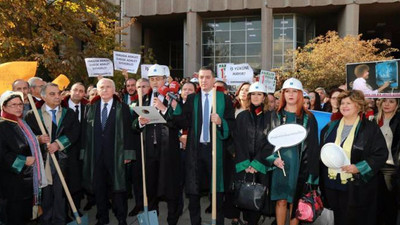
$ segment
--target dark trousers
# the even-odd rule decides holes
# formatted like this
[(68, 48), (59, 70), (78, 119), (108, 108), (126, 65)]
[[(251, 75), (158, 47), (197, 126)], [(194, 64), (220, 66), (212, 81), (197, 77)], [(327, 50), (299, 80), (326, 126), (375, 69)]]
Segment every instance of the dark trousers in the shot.
[(24, 200), (15, 200), (9, 199), (7, 203), (6, 209), (7, 217), (7, 222), (4, 224), (13, 225), (25, 225), (29, 223), (30, 219), (32, 216), (32, 198)]
[(133, 162), (132, 165), (133, 174), (131, 175), (133, 176), (132, 183), (135, 200), (135, 207), (139, 207), (141, 210), (143, 207), (143, 193), (142, 174), (142, 167), (141, 158), (138, 158), (137, 161)]
[(100, 223), (105, 223), (106, 225), (109, 221), (109, 214), (107, 205), (109, 200), (109, 194), (111, 194), (113, 211), (114, 211), (115, 215), (119, 222), (126, 222), (127, 212), (127, 196), (126, 191), (120, 192), (113, 192), (112, 187), (112, 176), (111, 169), (106, 166), (102, 160), (97, 160), (95, 167), (94, 174), (93, 185), (97, 210), (97, 217)]
[(65, 225), (66, 209), (65, 211), (66, 201), (63, 192), (63, 188), (59, 176), (54, 172), (52, 167), (52, 172), (53, 184), (46, 187), (42, 189), (42, 203), (41, 205), (43, 210), (43, 214), (40, 218), (41, 225)]
[[(158, 187), (160, 186), (159, 181), (159, 170), (160, 160), (152, 158), (154, 159), (146, 159), (146, 186), (148, 197), (149, 210), (158, 210), (158, 206), (160, 199), (158, 192)], [(173, 225), (177, 224), (179, 217), (178, 205), (179, 201), (178, 202), (178, 196), (173, 199), (167, 197), (166, 199), (168, 210), (168, 214), (167, 221), (169, 225)]]
[[(200, 143), (198, 150), (198, 168), (199, 180), (200, 190), (209, 189), (209, 191), (211, 186), (212, 172), (212, 152), (211, 147), (212, 149), (211, 143), (205, 145)], [(191, 194), (189, 197), (189, 209), (191, 221), (191, 225), (201, 225), (201, 218), (200, 195), (195, 195)], [(217, 196), (217, 221), (216, 221), (218, 225), (224, 225), (223, 203), (224, 197), (224, 193), (219, 193), (218, 191)]]
[(396, 202), (397, 198), (397, 194), (393, 186), (394, 181), (396, 174), (396, 167), (391, 165), (386, 164), (380, 171), (378, 174), (379, 178), (379, 196), (378, 200), (379, 204), (378, 205), (379, 209), (378, 220), (378, 224), (385, 225), (389, 225), (396, 224), (397, 218), (397, 204)]

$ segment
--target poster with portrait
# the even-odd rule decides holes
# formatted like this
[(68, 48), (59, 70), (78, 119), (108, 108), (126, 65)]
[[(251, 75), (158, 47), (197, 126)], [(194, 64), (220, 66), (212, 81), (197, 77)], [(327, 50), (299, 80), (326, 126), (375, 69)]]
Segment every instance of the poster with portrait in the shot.
[[(399, 60), (388, 60), (386, 61), (378, 61), (366, 62), (354, 63), (346, 64), (347, 84), (349, 90), (359, 90), (363, 91), (364, 95), (369, 98), (400, 98), (399, 77), (399, 65)], [(383, 89), (383, 85), (387, 85), (387, 87)]]

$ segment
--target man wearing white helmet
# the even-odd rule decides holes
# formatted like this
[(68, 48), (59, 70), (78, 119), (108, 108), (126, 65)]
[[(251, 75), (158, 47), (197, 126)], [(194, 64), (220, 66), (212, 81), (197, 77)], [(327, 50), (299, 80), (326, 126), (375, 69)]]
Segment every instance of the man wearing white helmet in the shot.
[[(168, 206), (168, 214), (167, 221), (169, 225), (173, 225), (177, 224), (179, 218), (178, 205), (178, 200), (181, 193), (179, 186), (180, 184), (180, 177), (175, 175), (180, 173), (180, 156), (179, 139), (178, 134), (179, 130), (168, 123), (172, 118), (172, 108), (168, 106), (168, 102), (165, 96), (158, 93), (158, 89), (163, 87), (166, 82), (167, 72), (166, 67), (156, 64), (149, 68), (148, 76), (152, 90), (150, 94), (143, 96), (143, 106), (154, 106), (167, 121), (167, 124), (148, 124), (149, 120), (143, 117), (139, 117), (134, 121), (134, 125), (137, 131), (143, 132), (144, 139), (146, 176), (149, 210), (158, 210), (158, 204), (161, 198), (166, 199)], [(174, 99), (172, 104), (177, 104)]]

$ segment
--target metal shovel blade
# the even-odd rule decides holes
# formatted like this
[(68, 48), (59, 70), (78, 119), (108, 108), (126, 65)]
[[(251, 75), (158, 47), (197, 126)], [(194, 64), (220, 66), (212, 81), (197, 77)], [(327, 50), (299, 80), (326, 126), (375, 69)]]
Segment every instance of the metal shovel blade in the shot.
[(148, 211), (147, 207), (145, 207), (144, 212), (141, 213), (137, 215), (138, 221), (140, 225), (159, 225), (158, 221), (157, 212), (156, 210)]
[(80, 216), (81, 222), (82, 223), (77, 224), (79, 223), (75, 220), (74, 220), (66, 225), (89, 225), (88, 219), (88, 215), (86, 214), (84, 215), (81, 217)]

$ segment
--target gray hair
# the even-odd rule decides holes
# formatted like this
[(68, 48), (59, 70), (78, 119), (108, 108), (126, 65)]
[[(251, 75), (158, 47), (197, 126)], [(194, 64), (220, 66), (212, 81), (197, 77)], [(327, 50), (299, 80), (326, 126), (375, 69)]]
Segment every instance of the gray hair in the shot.
[(29, 87), (33, 87), (32, 88), (36, 87), (35, 83), (37, 82), (35, 81), (41, 80), (39, 81), (43, 81), (43, 79), (39, 77), (33, 77), (28, 80)]
[(46, 83), (41, 89), (40, 94), (42, 97), (46, 96), (46, 92), (47, 88), (51, 86), (52, 87), (57, 87), (58, 89), (58, 85), (53, 83)]
[(99, 84), (102, 82), (107, 81), (111, 82), (112, 86), (115, 92), (115, 84), (113, 80), (108, 78), (103, 78), (99, 80), (96, 85), (96, 88), (99, 89)]

